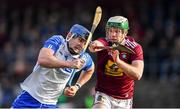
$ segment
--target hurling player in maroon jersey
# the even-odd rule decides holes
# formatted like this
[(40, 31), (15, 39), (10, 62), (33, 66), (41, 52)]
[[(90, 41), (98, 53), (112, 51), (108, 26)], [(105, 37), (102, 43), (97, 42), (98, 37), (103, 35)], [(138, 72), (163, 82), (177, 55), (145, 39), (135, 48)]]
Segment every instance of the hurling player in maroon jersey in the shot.
[[(92, 52), (97, 52), (97, 81), (95, 90), (96, 90), (95, 100), (94, 103), (93, 108), (99, 108), (104, 109), (117, 108), (128, 109), (132, 108), (133, 95), (134, 91), (134, 80), (140, 80), (142, 76), (144, 68), (143, 50), (142, 49), (141, 45), (136, 42), (132, 37), (128, 36), (127, 35), (129, 27), (128, 20), (128, 19), (122, 16), (115, 16), (108, 19), (106, 26), (106, 37), (104, 38), (100, 38), (94, 41), (90, 44), (89, 49)], [(96, 46), (111, 46), (115, 44), (121, 44), (129, 48), (135, 52), (136, 53), (131, 53), (124, 51), (113, 50), (101, 49), (97, 49), (98, 47)]]

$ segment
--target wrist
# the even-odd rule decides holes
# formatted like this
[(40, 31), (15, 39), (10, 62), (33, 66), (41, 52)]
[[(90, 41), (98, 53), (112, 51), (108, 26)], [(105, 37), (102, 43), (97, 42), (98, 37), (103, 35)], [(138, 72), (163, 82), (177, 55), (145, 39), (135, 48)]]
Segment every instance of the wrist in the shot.
[(118, 56), (115, 60), (115, 62), (120, 63), (120, 58)]
[(69, 67), (71, 68), (72, 65), (70, 61), (67, 61), (65, 62), (66, 64), (65, 63), (66, 67), (70, 68)]
[(75, 86), (78, 90), (79, 89), (81, 88), (81, 84), (77, 83), (76, 82)]
[(117, 66), (121, 67), (121, 66), (124, 61), (120, 60), (122, 59), (117, 59), (116, 62)]

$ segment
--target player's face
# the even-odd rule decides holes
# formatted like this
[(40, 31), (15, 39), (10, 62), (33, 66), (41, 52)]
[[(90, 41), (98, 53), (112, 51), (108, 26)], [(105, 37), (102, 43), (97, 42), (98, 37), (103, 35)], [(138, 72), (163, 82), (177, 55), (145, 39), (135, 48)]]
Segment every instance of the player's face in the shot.
[(80, 37), (74, 37), (76, 38), (72, 38), (69, 42), (69, 47), (72, 51), (73, 49), (73, 51), (75, 54), (79, 54), (83, 49), (86, 43), (86, 40)]
[(106, 37), (107, 37), (109, 41), (114, 42), (120, 42), (121, 43), (124, 39), (126, 37), (126, 33), (122, 30), (118, 28), (107, 28), (106, 31)]

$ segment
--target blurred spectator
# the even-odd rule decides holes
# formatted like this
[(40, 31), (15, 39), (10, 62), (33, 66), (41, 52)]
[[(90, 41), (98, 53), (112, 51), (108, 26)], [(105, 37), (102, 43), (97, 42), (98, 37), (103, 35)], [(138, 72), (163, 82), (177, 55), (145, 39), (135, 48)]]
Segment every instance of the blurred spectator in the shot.
[(180, 82), (180, 50), (179, 52), (180, 48), (180, 37), (179, 35), (176, 39), (175, 37), (173, 48), (172, 46), (171, 55), (170, 67), (171, 71), (171, 79), (173, 79), (175, 83), (175, 84), (179, 84)]

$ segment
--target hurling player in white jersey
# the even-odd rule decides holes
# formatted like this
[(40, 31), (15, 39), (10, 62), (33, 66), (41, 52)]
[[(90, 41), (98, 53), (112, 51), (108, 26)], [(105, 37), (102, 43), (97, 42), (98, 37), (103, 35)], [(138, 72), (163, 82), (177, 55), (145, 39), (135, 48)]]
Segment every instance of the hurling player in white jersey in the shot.
[[(21, 87), (23, 91), (22, 92), (14, 101), (11, 108), (57, 108), (57, 102), (58, 98), (63, 92), (67, 96), (73, 97), (81, 86), (85, 84), (91, 77), (94, 71), (94, 64), (89, 54), (83, 51), (86, 41), (87, 38), (90, 33), (86, 28), (80, 25), (76, 24), (72, 26), (72, 27), (67, 35), (65, 40), (61, 35), (55, 35), (51, 37), (46, 41), (45, 42), (43, 48), (40, 50), (38, 58), (37, 63), (34, 68), (32, 73), (27, 77), (21, 85)], [(81, 73), (75, 85), (74, 85), (67, 87), (66, 86), (72, 75), (80, 70), (82, 72)]]

